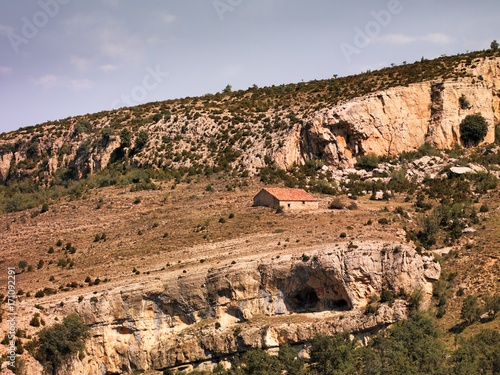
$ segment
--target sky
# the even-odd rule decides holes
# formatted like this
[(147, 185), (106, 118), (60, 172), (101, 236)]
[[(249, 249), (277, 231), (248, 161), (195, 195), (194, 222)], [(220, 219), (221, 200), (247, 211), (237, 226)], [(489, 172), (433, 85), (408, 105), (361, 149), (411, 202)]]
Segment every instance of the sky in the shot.
[(500, 0), (488, 0), (213, 0), (0, 0), (0, 133), (59, 119), (155, 101), (221, 92), (229, 83), (234, 90), (245, 89), (255, 84), (259, 87), (349, 75), (401, 63), (489, 48), (494, 39), (500, 40)]

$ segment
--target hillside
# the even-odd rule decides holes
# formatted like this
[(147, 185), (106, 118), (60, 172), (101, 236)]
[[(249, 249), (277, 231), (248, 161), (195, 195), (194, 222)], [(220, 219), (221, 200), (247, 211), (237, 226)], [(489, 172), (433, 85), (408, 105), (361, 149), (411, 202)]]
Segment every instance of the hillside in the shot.
[[(252, 174), (272, 160), (285, 169), (315, 157), (333, 165), (352, 165), (354, 157), (370, 152), (382, 155), (396, 155), (401, 152), (416, 150), (426, 141), (440, 148), (448, 148), (459, 142), (457, 126), (467, 114), (481, 112), (492, 128), (499, 119), (498, 79), (499, 73), (498, 51), (486, 51), (414, 63), (348, 77), (263, 88), (254, 87), (244, 91), (220, 93), (213, 95), (154, 103), (51, 122), (0, 135), (0, 180), (15, 180), (29, 175), (41, 182), (53, 179), (79, 179), (104, 169), (109, 164), (122, 163), (164, 170), (181, 170), (193, 174), (229, 171), (240, 175), (248, 171)], [(469, 106), (460, 106), (459, 99), (463, 94)], [(492, 142), (491, 131), (485, 142)]]
[[(294, 345), (307, 362), (310, 342), (318, 335), (347, 331), (364, 341), (420, 308), (436, 319), (441, 341), (454, 350), (457, 337), (467, 338), (484, 328), (499, 331), (499, 321), (487, 307), (490, 300), (498, 299), (500, 198), (497, 181), (500, 176), (500, 148), (496, 145), (500, 108), (500, 54), (488, 51), (408, 64), (356, 76), (168, 101), (47, 123), (0, 135), (1, 263), (16, 268), (16, 302), (18, 349), (17, 373), (40, 374), (43, 366), (34, 359), (40, 330), (63, 321), (75, 312), (91, 331), (82, 351), (57, 365), (60, 374), (142, 373), (159, 374), (170, 369), (211, 370), (218, 364), (226, 365), (236, 356), (257, 347), (275, 351), (284, 344)], [(264, 185), (302, 187), (312, 192), (320, 200), (320, 210), (278, 213), (270, 208), (252, 206), (252, 198)], [(465, 117), (480, 112), (487, 124), (486, 135), (476, 148), (462, 142), (460, 124)], [(460, 313), (465, 299), (475, 295), (482, 316), (465, 323)], [(2, 328), (8, 333), (8, 298), (2, 306)], [(8, 340), (3, 340), (0, 350), (5, 365)], [(0, 278), (7, 285), (7, 271)]]

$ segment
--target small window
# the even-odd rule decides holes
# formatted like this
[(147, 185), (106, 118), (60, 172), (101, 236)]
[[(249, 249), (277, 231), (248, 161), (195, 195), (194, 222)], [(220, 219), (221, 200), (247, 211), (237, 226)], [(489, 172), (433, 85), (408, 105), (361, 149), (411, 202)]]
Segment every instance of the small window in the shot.
[(305, 201), (302, 201), (303, 204), (305, 204)]
[(289, 202), (287, 206), (288, 206), (289, 209), (291, 206), (291, 204)]

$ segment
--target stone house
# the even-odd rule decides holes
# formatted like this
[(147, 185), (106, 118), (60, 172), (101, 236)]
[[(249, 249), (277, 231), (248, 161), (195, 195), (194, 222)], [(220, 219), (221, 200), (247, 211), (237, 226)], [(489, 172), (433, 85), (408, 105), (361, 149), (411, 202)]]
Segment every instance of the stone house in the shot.
[(302, 189), (284, 188), (263, 188), (253, 199), (253, 206), (266, 206), (274, 208), (283, 207), (284, 210), (305, 210), (318, 209), (319, 203), (316, 198)]

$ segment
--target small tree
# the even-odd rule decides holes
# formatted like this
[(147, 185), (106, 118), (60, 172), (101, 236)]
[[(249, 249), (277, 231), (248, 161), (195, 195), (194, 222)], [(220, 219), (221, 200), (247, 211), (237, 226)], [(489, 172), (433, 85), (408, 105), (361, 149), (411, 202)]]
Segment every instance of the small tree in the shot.
[(478, 300), (476, 296), (469, 295), (464, 300), (460, 314), (460, 318), (464, 320), (467, 324), (471, 324), (478, 320), (479, 320), (481, 314), (481, 310), (478, 304)]
[(463, 110), (470, 109), (471, 107), (469, 100), (466, 98), (464, 94), (463, 93), (459, 99), (459, 104), (461, 109)]
[(143, 147), (147, 144), (148, 140), (148, 133), (145, 131), (140, 131), (135, 139), (135, 146), (134, 148), (136, 153), (143, 149)]
[(120, 136), (120, 147), (122, 148), (126, 148), (130, 147), (131, 143), (131, 133), (129, 129), (127, 128), (125, 128), (121, 131)]
[(77, 353), (83, 350), (85, 346), (85, 340), (88, 335), (88, 328), (77, 314), (72, 314), (64, 318), (63, 323), (55, 325), (51, 327), (45, 328), (40, 331), (38, 340), (36, 344), (35, 357), (43, 366), (47, 373), (56, 374), (61, 365), (69, 360)]
[(493, 51), (497, 51), (498, 50), (500, 46), (498, 42), (495, 40), (494, 39), (491, 43), (490, 47)]
[(369, 154), (362, 155), (357, 158), (357, 162), (355, 166), (356, 168), (360, 169), (364, 169), (370, 171), (378, 167), (379, 161), (380, 163), (380, 158), (376, 155), (373, 153), (367, 153)]
[(476, 146), (484, 139), (488, 131), (488, 124), (486, 120), (481, 114), (475, 114), (466, 116), (460, 125), (460, 129), (461, 139), (462, 144), (467, 147)]

